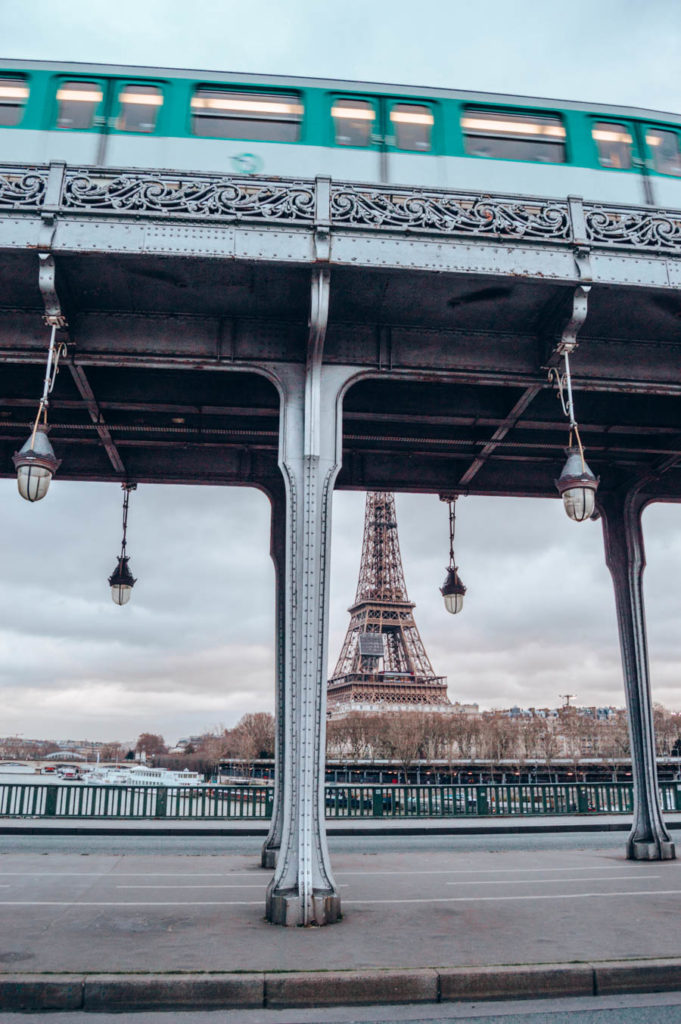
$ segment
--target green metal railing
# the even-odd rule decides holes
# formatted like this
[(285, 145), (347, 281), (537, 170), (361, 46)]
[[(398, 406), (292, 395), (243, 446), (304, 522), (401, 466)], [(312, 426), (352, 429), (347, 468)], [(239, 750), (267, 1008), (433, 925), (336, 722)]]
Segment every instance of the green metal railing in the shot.
[[(633, 788), (630, 783), (555, 784), (430, 785), (326, 785), (325, 790), (326, 818), (433, 818), (561, 815), (618, 813), (629, 814), (633, 812)], [(41, 783), (0, 784), (0, 817), (196, 819), (267, 819), (271, 817), (273, 804), (273, 787), (229, 786), (211, 786), (199, 788)], [(681, 782), (659, 784), (663, 812), (681, 812)]]

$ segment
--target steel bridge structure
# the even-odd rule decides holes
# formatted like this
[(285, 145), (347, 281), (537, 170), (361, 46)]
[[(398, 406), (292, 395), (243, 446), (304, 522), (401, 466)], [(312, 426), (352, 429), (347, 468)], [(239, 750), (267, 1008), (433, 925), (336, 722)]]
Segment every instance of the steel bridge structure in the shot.
[(50, 403), (51, 441), (62, 461), (59, 479), (259, 486), (272, 503), (271, 549), (276, 569), (277, 674), (277, 775), (273, 817), (262, 861), (275, 869), (267, 897), (267, 917), (279, 924), (331, 923), (340, 917), (340, 901), (325, 842), (323, 784), (327, 658), (328, 561), (333, 488), (557, 497), (554, 482), (563, 465), (567, 428), (547, 372), (570, 350), (577, 412), (590, 466), (600, 478), (598, 496), (607, 562), (613, 577), (632, 743), (635, 802), (627, 856), (644, 860), (674, 857), (657, 792), (642, 580), (644, 564), (641, 512), (649, 501), (681, 501), (681, 213), (588, 203), (577, 197), (534, 198), (343, 183), (327, 179), (291, 180), (83, 168), (54, 163), (45, 167), (0, 167), (0, 472), (13, 474), (11, 458), (31, 427), (46, 358), (49, 323), (69, 345)]

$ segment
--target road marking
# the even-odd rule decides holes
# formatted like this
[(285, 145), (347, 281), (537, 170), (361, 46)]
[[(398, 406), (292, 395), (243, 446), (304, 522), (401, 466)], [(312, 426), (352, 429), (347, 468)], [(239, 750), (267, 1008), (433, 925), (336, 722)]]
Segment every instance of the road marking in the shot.
[(190, 884), (163, 885), (143, 884), (120, 884), (115, 887), (119, 889), (175, 889), (179, 888), (200, 889), (208, 889), (253, 888), (262, 889), (267, 885), (264, 879), (260, 884), (256, 885), (222, 884), (198, 885)]
[[(606, 881), (602, 876), (596, 876), (588, 877), (580, 876), (582, 877), (571, 879), (535, 879), (471, 880), (451, 882), (445, 883), (452, 886), (473, 885), (500, 885), (523, 884), (533, 885), (534, 884), (558, 884), (562, 882)], [(617, 875), (612, 881), (639, 879), (642, 877), (638, 874), (633, 875)], [(647, 875), (645, 880), (652, 879), (659, 879), (661, 875)]]
[(531, 868), (505, 868), (501, 867), (489, 869), (441, 869), (421, 871), (413, 871), (409, 870), (399, 871), (394, 870), (382, 871), (335, 871), (335, 875), (406, 875), (461, 874), (490, 874), (525, 873), (541, 873), (573, 871), (615, 871), (620, 870), (619, 866), (608, 865), (603, 867), (595, 866), (573, 867)]
[[(512, 896), (448, 897), (389, 899), (353, 899), (344, 901), (345, 905), (350, 904), (366, 905), (373, 904), (430, 903), (483, 902), (517, 901), (528, 900), (545, 900), (620, 897), (670, 895), (681, 895), (681, 890), (645, 890), (641, 891), (595, 892), (572, 894), (537, 894)], [(0, 901), (0, 907), (4, 902)]]
[(34, 877), (77, 877), (85, 879), (89, 878), (106, 877), (116, 878), (125, 877), (146, 877), (152, 873), (154, 877), (191, 878), (243, 877), (254, 877), (257, 871), (243, 872), (218, 872), (184, 873), (159, 872), (151, 870), (143, 872), (117, 872), (113, 870), (102, 872), (24, 872), (0, 871), (0, 877), (15, 877), (19, 876)]
[[(198, 889), (207, 889), (256, 888), (261, 890), (266, 887), (266, 882), (264, 879), (259, 885), (244, 885), (216, 884), (204, 885), (186, 884), (167, 885), (141, 884), (117, 885), (116, 888), (121, 889), (171, 889), (175, 890), (179, 888)], [(348, 887), (348, 883), (343, 883), (338, 888)]]
[(162, 902), (132, 902), (104, 901), (10, 901), (0, 900), (0, 906), (27, 907), (32, 906), (80, 907), (153, 907), (196, 906), (262, 906), (262, 900), (252, 901), (184, 901)]
[[(345, 905), (400, 904), (433, 903), (486, 902), (598, 898), (645, 896), (660, 896), (681, 895), (681, 890), (644, 890), (642, 891), (594, 892), (570, 894), (506, 896), (409, 898), (399, 899), (355, 899), (345, 900)], [(170, 907), (262, 906), (262, 900), (252, 901), (134, 901), (18, 901), (0, 900), (0, 906), (27, 907), (31, 906), (80, 907)]]

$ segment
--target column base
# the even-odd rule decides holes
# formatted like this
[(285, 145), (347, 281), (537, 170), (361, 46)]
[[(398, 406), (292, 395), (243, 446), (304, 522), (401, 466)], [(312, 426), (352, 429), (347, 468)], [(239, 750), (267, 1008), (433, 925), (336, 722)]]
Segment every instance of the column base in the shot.
[(315, 893), (312, 898), (309, 921), (304, 920), (303, 899), (296, 889), (283, 892), (268, 892), (266, 904), (266, 917), (271, 923), (288, 927), (297, 927), (305, 924), (321, 926), (338, 922), (342, 916), (341, 911), (340, 896), (335, 893)]
[(276, 866), (279, 849), (268, 845), (267, 840), (262, 847), (261, 856), (261, 867), (265, 869), (274, 869)]
[(658, 842), (629, 839), (627, 843), (627, 859), (646, 861), (663, 860), (671, 860), (676, 859), (675, 846), (673, 842), (668, 840), (662, 840)]

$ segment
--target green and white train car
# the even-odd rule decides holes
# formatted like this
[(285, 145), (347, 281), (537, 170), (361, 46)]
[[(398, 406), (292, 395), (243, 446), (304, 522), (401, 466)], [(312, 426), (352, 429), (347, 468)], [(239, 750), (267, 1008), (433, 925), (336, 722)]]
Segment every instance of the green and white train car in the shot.
[(681, 209), (681, 116), (634, 108), (460, 91), (288, 77), (83, 64), (0, 60), (0, 163), (32, 165), (62, 160), (74, 165), (306, 177), (328, 175), (340, 180), (546, 196), (580, 195), (590, 200)]

